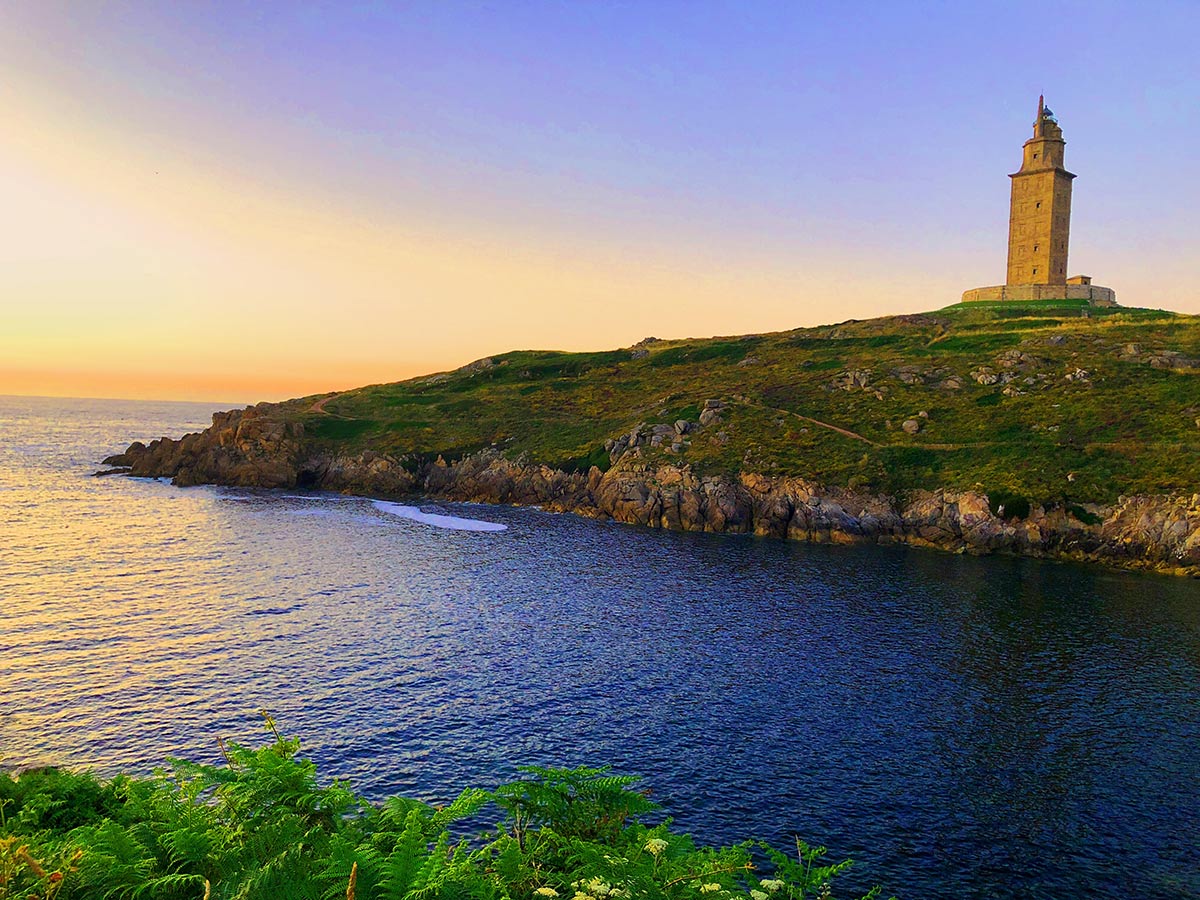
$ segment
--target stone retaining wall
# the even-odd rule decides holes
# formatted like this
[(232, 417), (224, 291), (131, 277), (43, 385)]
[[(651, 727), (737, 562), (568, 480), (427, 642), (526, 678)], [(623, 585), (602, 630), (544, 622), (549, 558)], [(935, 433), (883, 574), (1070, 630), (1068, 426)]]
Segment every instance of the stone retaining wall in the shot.
[(1115, 291), (1109, 288), (1088, 284), (1020, 284), (982, 287), (965, 291), (962, 296), (962, 302), (997, 301), (1081, 300), (1088, 300), (1092, 305), (1107, 307), (1116, 306)]

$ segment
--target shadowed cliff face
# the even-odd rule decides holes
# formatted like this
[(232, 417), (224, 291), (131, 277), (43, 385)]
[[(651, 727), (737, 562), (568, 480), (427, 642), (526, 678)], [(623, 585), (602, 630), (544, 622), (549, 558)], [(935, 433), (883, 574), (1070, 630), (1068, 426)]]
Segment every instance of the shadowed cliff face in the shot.
[(207, 483), (243, 487), (316, 489), (390, 497), (420, 493), (452, 500), (538, 506), (626, 523), (673, 530), (746, 533), (813, 542), (893, 542), (967, 552), (999, 552), (1089, 560), (1200, 577), (1200, 495), (1124, 497), (1111, 506), (1067, 509), (1035, 507), (1024, 518), (1005, 518), (994, 513), (985, 494), (966, 491), (915, 491), (902, 498), (823, 486), (802, 478), (742, 472), (739, 476), (698, 474), (687, 465), (646, 462), (636, 447), (623, 453), (606, 473), (593, 466), (585, 475), (509, 458), (492, 449), (447, 464), (443, 459), (420, 464), (369, 450), (346, 454), (307, 439), (302, 423), (284, 420), (272, 405), (214, 414), (212, 426), (204, 432), (135, 444), (104, 462), (127, 475), (170, 478), (180, 487)]

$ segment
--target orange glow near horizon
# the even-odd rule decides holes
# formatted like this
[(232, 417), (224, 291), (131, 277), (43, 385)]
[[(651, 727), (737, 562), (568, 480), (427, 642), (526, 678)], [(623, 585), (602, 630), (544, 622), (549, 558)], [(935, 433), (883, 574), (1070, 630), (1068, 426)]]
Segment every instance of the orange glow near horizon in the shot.
[[(547, 241), (537, 246), (526, 234), (485, 234), (468, 223), (424, 229), (356, 216), (306, 196), (279, 196), (250, 183), (191, 164), (186, 157), (94, 128), (87, 133), (16, 101), (12, 94), (0, 95), (0, 113), (13, 127), (13, 138), (1, 155), (0, 185), (22, 212), (22, 221), (6, 220), (0, 259), (6, 270), (6, 326), (0, 338), (0, 393), (80, 396), (284, 398), (444, 370), (488, 354), (529, 347), (571, 349), (625, 346), (662, 327), (660, 309), (689, 310), (669, 337), (787, 328), (801, 323), (789, 316), (798, 275), (761, 266), (743, 271), (676, 253), (629, 259), (618, 248)], [(729, 298), (752, 299), (759, 312), (752, 323)]]
[[(149, 398), (286, 398), (453, 368), (480, 356), (520, 348), (587, 349), (627, 345), (663, 328), (662, 309), (688, 310), (665, 336), (679, 337), (782, 329), (802, 324), (792, 312), (798, 274), (759, 262), (730, 266), (675, 250), (630, 259), (620, 249), (561, 240), (536, 243), (526, 234), (489, 234), (467, 221), (430, 229), (359, 217), (302, 195), (280, 196), (231, 175), (205, 170), (168, 148), (131, 141), (101, 129), (87, 132), (22, 103), (12, 90), (0, 95), (0, 110), (14, 137), (0, 153), (0, 186), (22, 212), (21, 222), (10, 218), (0, 237), (0, 264), (6, 268), (6, 326), (0, 338), (0, 393)], [(812, 278), (809, 290), (843, 293), (844, 278)]]

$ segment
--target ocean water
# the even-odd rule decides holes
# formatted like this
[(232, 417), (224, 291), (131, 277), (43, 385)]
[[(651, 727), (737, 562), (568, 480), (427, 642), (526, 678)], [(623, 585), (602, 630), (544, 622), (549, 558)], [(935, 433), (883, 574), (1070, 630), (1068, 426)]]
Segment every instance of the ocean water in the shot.
[(758, 836), (787, 847), (795, 834), (858, 861), (838, 895), (876, 883), (906, 898), (1200, 898), (1200, 584), (1027, 559), (965, 557), (896, 548), (815, 547), (748, 537), (663, 533), (522, 509), (453, 504), (380, 503), (337, 495), (174, 487), (158, 481), (91, 477), (101, 458), (133, 440), (180, 434), (207, 425), (211, 405), (0, 398), (0, 766), (58, 765), (147, 772), (171, 755), (218, 761), (217, 736), (253, 743), (264, 739), (257, 710), (267, 708), (329, 775), (345, 775), (371, 797), (401, 792), (439, 801), (467, 785), (496, 785), (522, 764), (607, 764), (641, 776), (680, 827), (711, 843)]

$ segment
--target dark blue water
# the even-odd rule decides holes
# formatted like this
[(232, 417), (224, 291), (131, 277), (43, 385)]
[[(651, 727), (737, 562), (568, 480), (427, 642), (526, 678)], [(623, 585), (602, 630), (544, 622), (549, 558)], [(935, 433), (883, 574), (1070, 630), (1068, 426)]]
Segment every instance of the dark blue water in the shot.
[(712, 843), (759, 836), (786, 846), (794, 833), (859, 861), (838, 894), (877, 883), (906, 898), (1200, 897), (1200, 584), (1029, 560), (961, 557), (901, 548), (813, 547), (746, 537), (661, 533), (520, 509), (425, 504), (424, 509), (508, 526), (501, 532), (451, 531), (398, 516), (363, 499), (203, 488), (180, 490), (158, 482), (88, 477), (100, 457), (132, 439), (179, 433), (205, 423), (208, 406), (0, 398), (0, 764), (59, 763), (147, 771), (169, 754), (216, 760), (218, 734), (251, 743), (262, 738), (256, 710), (265, 705), (330, 775), (345, 774), (372, 797), (401, 792), (439, 800), (467, 785), (494, 786), (521, 763), (606, 764), (642, 776), (681, 827)]

